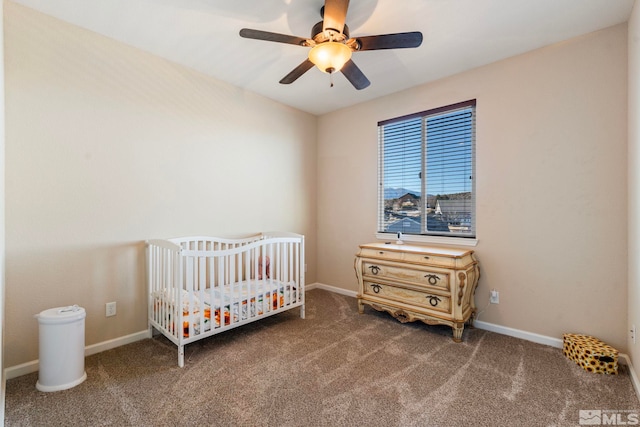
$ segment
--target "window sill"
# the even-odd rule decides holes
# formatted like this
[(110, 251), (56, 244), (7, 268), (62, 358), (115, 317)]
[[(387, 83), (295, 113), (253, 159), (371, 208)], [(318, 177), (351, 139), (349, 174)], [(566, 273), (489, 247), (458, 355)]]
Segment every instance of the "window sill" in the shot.
[[(403, 234), (402, 239), (403, 242), (436, 244), (440, 244), (458, 246), (469, 246), (473, 247), (477, 246), (478, 241), (477, 238), (465, 238), (441, 236), (423, 236)], [(395, 233), (376, 233), (376, 238), (381, 240), (395, 242), (397, 238)]]

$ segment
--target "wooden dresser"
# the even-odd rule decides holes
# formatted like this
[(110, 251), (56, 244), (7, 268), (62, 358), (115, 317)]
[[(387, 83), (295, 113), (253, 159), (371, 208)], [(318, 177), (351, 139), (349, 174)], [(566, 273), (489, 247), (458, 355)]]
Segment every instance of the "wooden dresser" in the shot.
[(453, 330), (453, 341), (461, 342), (465, 322), (472, 324), (476, 311), (474, 296), (479, 277), (479, 267), (473, 250), (432, 247), (403, 244), (370, 243), (361, 245), (355, 259), (355, 269), (359, 284), (358, 299), (358, 311), (363, 314), (365, 303), (378, 311), (386, 311), (402, 323), (420, 320), (429, 325), (442, 324), (451, 326)]

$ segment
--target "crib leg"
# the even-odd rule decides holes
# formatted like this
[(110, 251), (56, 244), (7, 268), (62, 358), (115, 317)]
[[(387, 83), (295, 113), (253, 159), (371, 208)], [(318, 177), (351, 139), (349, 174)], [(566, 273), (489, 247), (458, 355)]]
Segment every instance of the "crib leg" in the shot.
[(300, 306), (300, 317), (301, 319), (305, 319), (305, 306), (304, 304)]
[(178, 348), (178, 366), (181, 368), (185, 367), (184, 366), (184, 347), (183, 345), (179, 345)]

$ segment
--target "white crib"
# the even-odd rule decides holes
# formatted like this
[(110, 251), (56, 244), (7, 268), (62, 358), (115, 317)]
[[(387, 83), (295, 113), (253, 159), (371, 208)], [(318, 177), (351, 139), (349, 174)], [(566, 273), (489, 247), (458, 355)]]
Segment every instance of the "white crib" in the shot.
[(300, 307), (300, 317), (304, 319), (305, 284), (304, 236), (292, 233), (272, 232), (240, 238), (189, 237), (147, 241), (148, 318), (150, 334), (156, 329), (178, 346), (178, 366), (184, 367), (184, 345), (225, 331), (296, 307)]

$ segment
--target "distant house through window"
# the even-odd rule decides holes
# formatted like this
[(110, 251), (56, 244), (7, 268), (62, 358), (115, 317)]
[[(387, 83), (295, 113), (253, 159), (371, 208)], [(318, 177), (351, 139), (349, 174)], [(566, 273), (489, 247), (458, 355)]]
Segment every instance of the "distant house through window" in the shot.
[(475, 238), (475, 99), (436, 109), (384, 121), (378, 124), (379, 144), (379, 161), (378, 232)]

